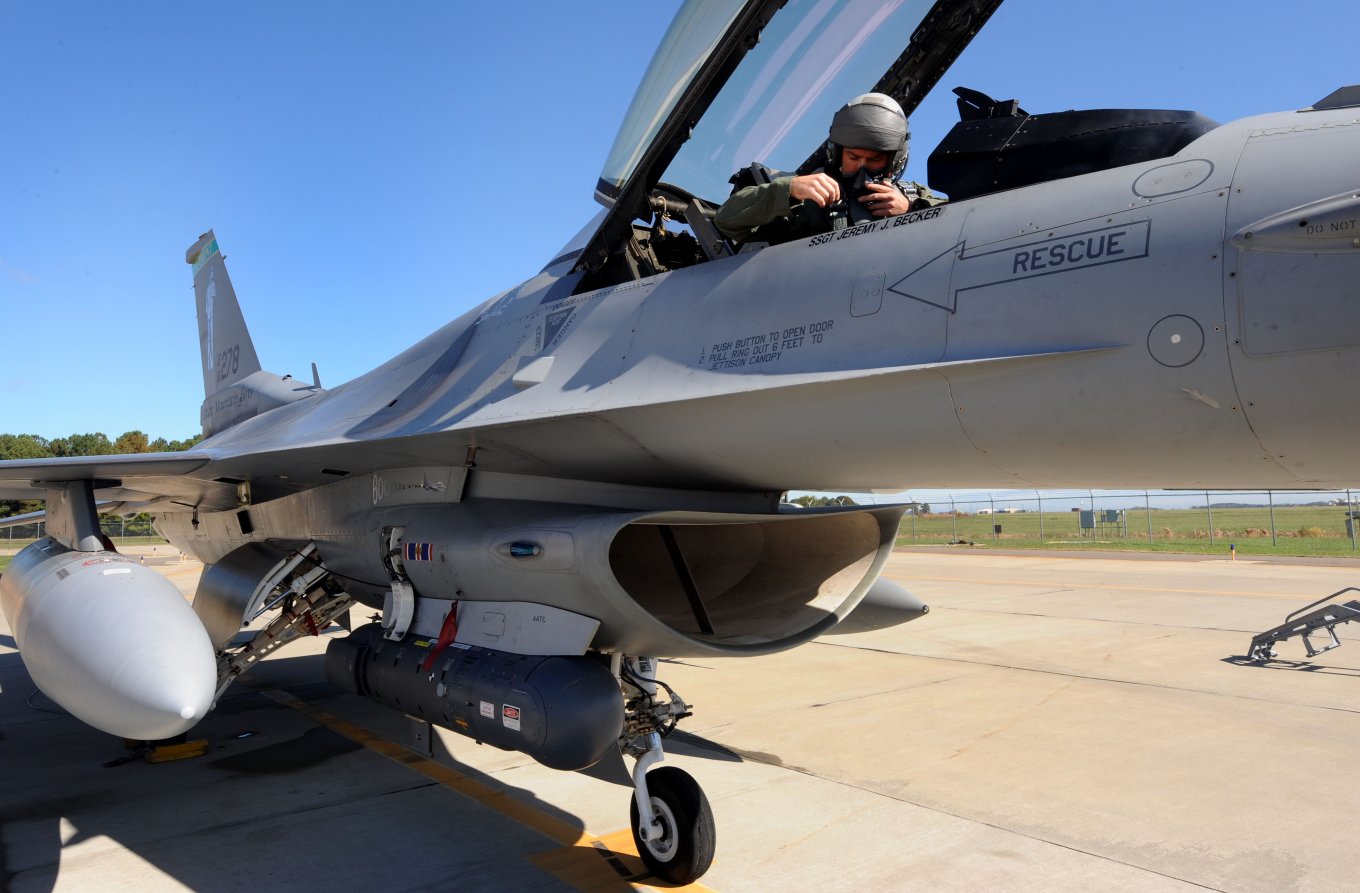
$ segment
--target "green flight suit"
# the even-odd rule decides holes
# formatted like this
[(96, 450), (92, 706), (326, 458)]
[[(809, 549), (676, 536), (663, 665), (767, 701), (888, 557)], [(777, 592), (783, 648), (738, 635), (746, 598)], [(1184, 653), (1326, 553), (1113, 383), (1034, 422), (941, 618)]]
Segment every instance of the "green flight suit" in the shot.
[[(829, 232), (836, 226), (831, 209), (821, 207), (809, 200), (793, 201), (790, 195), (790, 184), (794, 175), (768, 171), (772, 178), (768, 181), (738, 188), (717, 211), (714, 222), (718, 230), (729, 239), (738, 243), (756, 241), (778, 244)], [(913, 196), (912, 211), (942, 203), (942, 199), (933, 196), (928, 188), (921, 184), (893, 182), (905, 195)], [(843, 203), (847, 226), (875, 219), (858, 201), (852, 199)], [(843, 196), (853, 196), (853, 188), (844, 177), (832, 173), (840, 183)], [(739, 185), (746, 171), (733, 178)]]

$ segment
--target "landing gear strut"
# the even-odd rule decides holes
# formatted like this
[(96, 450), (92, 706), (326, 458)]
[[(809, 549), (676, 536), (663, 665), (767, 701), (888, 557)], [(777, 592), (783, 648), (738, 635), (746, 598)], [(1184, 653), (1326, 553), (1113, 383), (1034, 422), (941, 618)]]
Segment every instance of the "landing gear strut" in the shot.
[[(655, 658), (614, 656), (615, 670), (626, 695), (624, 725), (620, 741), (620, 750), (636, 759), (633, 777), (635, 791), (630, 810), (632, 834), (640, 856), (651, 873), (659, 879), (678, 885), (691, 883), (707, 871), (715, 854), (716, 834), (711, 807), (697, 782), (687, 773), (677, 767), (650, 768), (665, 759), (661, 741), (674, 729), (679, 720), (692, 714), (687, 705), (671, 688), (655, 679)], [(665, 689), (667, 700), (657, 700), (658, 686)]]

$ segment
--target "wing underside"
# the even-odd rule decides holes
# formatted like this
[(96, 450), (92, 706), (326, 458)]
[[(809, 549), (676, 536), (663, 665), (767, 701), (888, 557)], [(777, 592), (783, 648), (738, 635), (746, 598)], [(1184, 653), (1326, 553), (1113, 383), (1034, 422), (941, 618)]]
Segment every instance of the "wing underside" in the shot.
[(186, 507), (229, 508), (235, 504), (235, 483), (194, 475), (208, 464), (211, 457), (203, 452), (190, 451), (179, 453), (161, 453), (0, 461), (0, 499), (20, 500), (43, 499), (47, 491), (73, 481), (92, 481), (101, 501), (112, 504), (135, 504), (138, 511), (164, 508), (176, 504)]

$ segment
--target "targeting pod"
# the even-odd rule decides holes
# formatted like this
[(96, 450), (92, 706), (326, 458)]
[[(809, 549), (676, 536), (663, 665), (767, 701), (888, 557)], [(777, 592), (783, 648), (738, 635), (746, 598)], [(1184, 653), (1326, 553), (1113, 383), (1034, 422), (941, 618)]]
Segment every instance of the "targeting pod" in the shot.
[(383, 639), (381, 626), (373, 623), (327, 645), (326, 674), (334, 685), (498, 748), (522, 752), (552, 769), (575, 770), (592, 766), (616, 746), (622, 729), (623, 705), (618, 683), (607, 667), (588, 656), (539, 656), (521, 655), (455, 643), (443, 650), (428, 669), (423, 668), (436, 642), (423, 636), (408, 636), (398, 641)]

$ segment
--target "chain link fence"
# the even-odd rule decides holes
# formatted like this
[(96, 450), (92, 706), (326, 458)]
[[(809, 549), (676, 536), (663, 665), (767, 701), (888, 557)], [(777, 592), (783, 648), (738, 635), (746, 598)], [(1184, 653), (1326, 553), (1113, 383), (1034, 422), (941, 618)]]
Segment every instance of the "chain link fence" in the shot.
[[(166, 541), (155, 532), (150, 516), (138, 516), (131, 518), (100, 516), (100, 524), (102, 532), (116, 543), (121, 541), (131, 543), (158, 544)], [(44, 521), (36, 521), (31, 523), (16, 525), (0, 531), (0, 547), (20, 547), (46, 535), (46, 526)]]
[(899, 543), (989, 543), (1001, 546), (1087, 546), (1095, 544), (1123, 547), (1240, 551), (1284, 550), (1297, 554), (1360, 553), (1360, 491), (1205, 491), (1197, 493), (1158, 491), (1100, 491), (1090, 490), (992, 494), (934, 492), (918, 496), (903, 494), (911, 506), (899, 531)]

